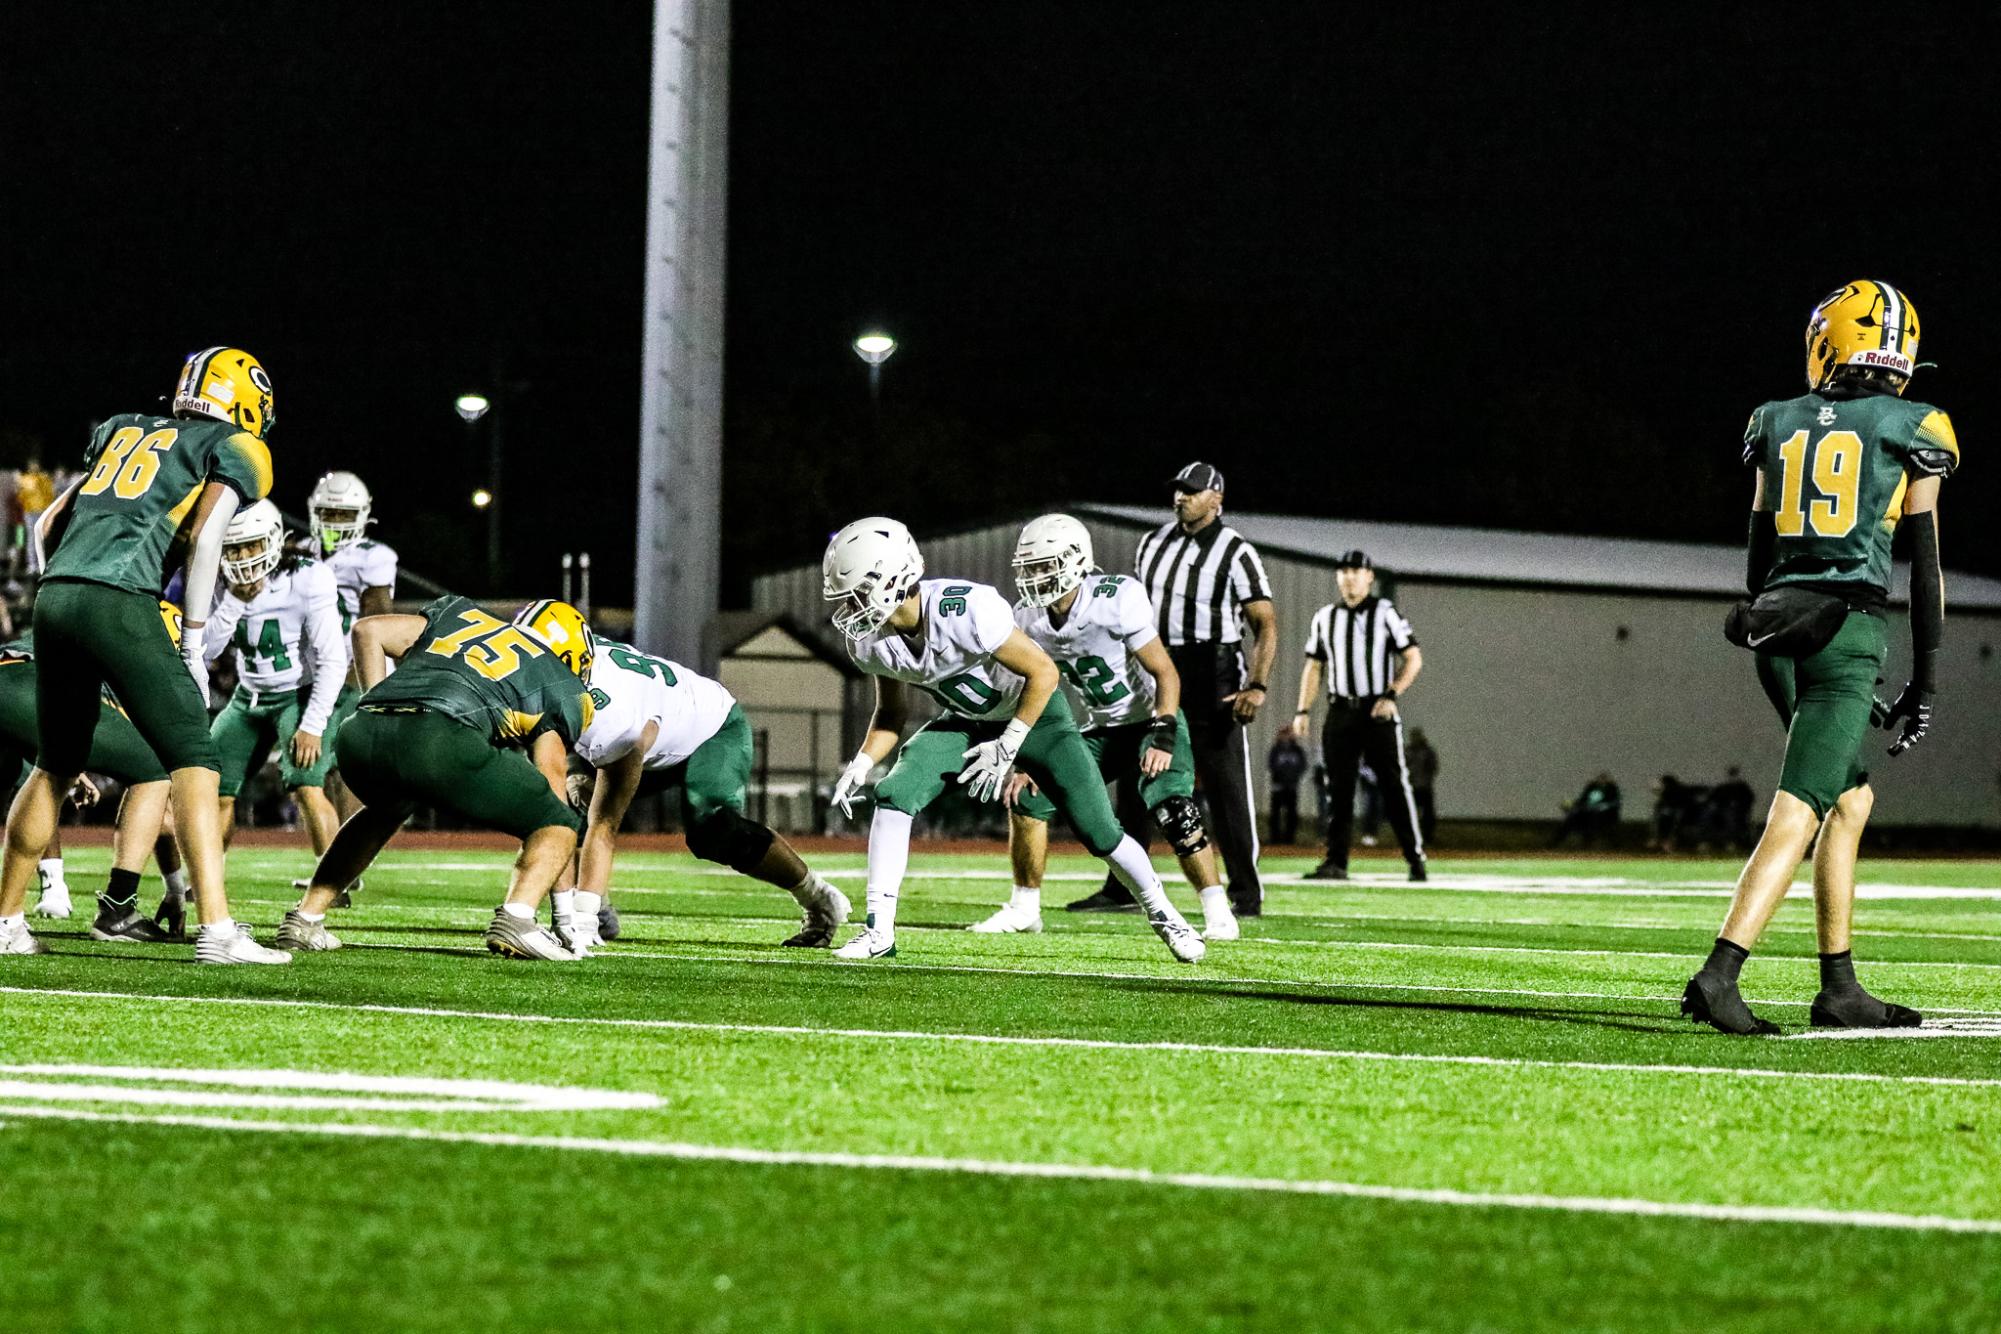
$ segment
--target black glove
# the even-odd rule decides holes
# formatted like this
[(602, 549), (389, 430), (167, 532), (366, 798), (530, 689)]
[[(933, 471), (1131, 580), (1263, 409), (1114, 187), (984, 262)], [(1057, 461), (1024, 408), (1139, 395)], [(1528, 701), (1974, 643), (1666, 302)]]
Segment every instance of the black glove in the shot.
[(1152, 717), (1146, 725), (1146, 736), (1145, 747), (1172, 755), (1174, 751), (1177, 731), (1177, 724), (1174, 715)]
[(1934, 692), (1920, 687), (1915, 681), (1907, 685), (1885, 712), (1881, 727), (1892, 728), (1901, 722), (1902, 726), (1897, 739), (1887, 751), (1891, 757), (1899, 756), (1922, 740), (1928, 733), (1932, 719)]
[(165, 930), (174, 941), (186, 940), (185, 920), (186, 912), (186, 901), (184, 896), (169, 888), (164, 894), (153, 918), (154, 922)]

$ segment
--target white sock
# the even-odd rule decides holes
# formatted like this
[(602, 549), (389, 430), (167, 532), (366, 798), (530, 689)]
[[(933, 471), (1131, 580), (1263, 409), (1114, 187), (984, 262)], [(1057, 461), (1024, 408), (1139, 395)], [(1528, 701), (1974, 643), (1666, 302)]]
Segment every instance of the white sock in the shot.
[(573, 919), (577, 894), (575, 889), (559, 889), (552, 892), (554, 920), (560, 925), (566, 925)]
[(1164, 912), (1178, 917), (1144, 849), (1128, 834), (1105, 858), (1121, 882), (1134, 893), (1144, 911), (1150, 915)]
[(913, 818), (910, 814), (878, 805), (874, 815), (869, 838), (866, 899), (867, 911), (877, 929), (893, 934), (898, 896), (907, 867)]
[(579, 918), (588, 919), (594, 923), (603, 902), (603, 895), (595, 892), (576, 890), (573, 908), (574, 919)]
[(205, 935), (210, 934), (221, 936), (227, 936), (235, 934), (238, 930), (237, 924), (230, 918), (225, 918), (213, 923), (205, 922), (200, 925), (200, 932)]
[(1230, 915), (1232, 911), (1229, 906), (1225, 889), (1221, 884), (1215, 884), (1199, 890), (1199, 900), (1205, 916)]
[(299, 910), (299, 916), (307, 922), (316, 924), (324, 922), (326, 914), (322, 913), (318, 914), (309, 913)]
[(42, 890), (46, 892), (53, 888), (67, 893), (63, 859), (59, 857), (41, 859), (37, 867)]
[(0, 917), (0, 926), (5, 926), (20, 930), (26, 930), (26, 915), (24, 911), (5, 917)]
[(790, 887), (787, 892), (803, 907), (812, 907), (818, 902), (824, 891), (824, 883), (818, 875), (809, 869), (806, 875), (795, 885)]
[(185, 898), (190, 893), (190, 883), (187, 871), (184, 867), (167, 873), (163, 877), (168, 892)]
[(1041, 894), (1039, 886), (1034, 888), (1016, 885), (1013, 889), (1010, 905), (1033, 915), (1039, 915)]
[(510, 901), (502, 903), (501, 908), (508, 916), (520, 920), (534, 920), (534, 909), (527, 905)]

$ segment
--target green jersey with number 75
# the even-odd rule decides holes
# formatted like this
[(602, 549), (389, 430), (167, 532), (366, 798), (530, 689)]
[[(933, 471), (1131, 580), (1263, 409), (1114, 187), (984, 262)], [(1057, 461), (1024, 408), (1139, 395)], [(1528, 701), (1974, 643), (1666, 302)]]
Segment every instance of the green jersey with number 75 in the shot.
[(1927, 404), (1881, 393), (1846, 397), (1811, 392), (1799, 398), (1764, 404), (1752, 414), (1745, 436), (1743, 462), (1761, 471), (1765, 507), (1773, 513), (1776, 535), (1775, 556), (1766, 585), (1867, 588), (1888, 595), (1892, 539), (1912, 476), (1949, 476), (1959, 462), (1959, 449), (1948, 414)]
[(949, 579), (927, 579), (919, 582), (920, 618), (917, 632), (909, 637), (883, 625), (871, 638), (847, 641), (851, 658), (864, 672), (917, 686), (953, 714), (982, 721), (1002, 721), (1014, 716), (1025, 680), (995, 661), (993, 655), (1016, 629), (1011, 606), (999, 591), (989, 585)]
[(390, 674), (362, 697), (361, 708), (403, 706), (444, 715), (486, 734), (496, 746), (525, 745), (545, 731), (554, 731), (571, 748), (592, 720), (594, 706), (583, 681), (557, 656), (521, 626), (494, 617), (463, 597), (447, 595), (428, 604), (421, 612), (428, 624)]
[(1156, 698), (1154, 677), (1138, 661), (1137, 651), (1159, 637), (1154, 609), (1140, 581), (1128, 576), (1095, 574), (1085, 577), (1067, 614), (1058, 617), (1052, 608), (1018, 604), (1014, 613), (1016, 625), (1054, 660), (1079, 706), (1079, 728), (1085, 731), (1145, 721), (1152, 716)]

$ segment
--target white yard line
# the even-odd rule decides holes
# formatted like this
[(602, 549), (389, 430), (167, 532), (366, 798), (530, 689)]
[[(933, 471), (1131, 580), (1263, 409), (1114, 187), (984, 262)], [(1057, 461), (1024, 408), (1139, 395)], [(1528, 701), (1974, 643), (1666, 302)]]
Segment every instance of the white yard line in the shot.
[[(1882, 1084), (1918, 1087), (2001, 1088), (2001, 1078), (1875, 1074), (1866, 1072), (1796, 1071), (1749, 1067), (1569, 1061), (1466, 1055), (1153, 1041), (734, 1023), (633, 1018), (586, 1017), (242, 997), (181, 997), (152, 994), (5, 988), (0, 993), (178, 1004), (184, 1003), (328, 1010), (413, 1017), (821, 1039), (932, 1043), (1008, 1047), (1306, 1059), (1377, 1063), (1401, 1063), (1512, 1069)], [(87, 1067), (0, 1066), (0, 1072), (77, 1071)], [(155, 1077), (188, 1081), (209, 1078), (217, 1072), (166, 1072)], [(250, 1071), (241, 1082), (266, 1085), (277, 1072)], [(550, 1094), (620, 1097), (593, 1090), (549, 1089)], [(384, 1077), (296, 1075), (299, 1080)], [(305, 1087), (345, 1087), (337, 1084), (301, 1084)], [(104, 1067), (106, 1074), (115, 1074), (122, 1067)]]
[(1975, 1234), (2001, 1234), (2001, 1220), (1886, 1212), (1648, 1200), (1632, 1198), (1472, 1192), (1335, 1181), (1171, 1173), (1106, 1165), (775, 1150), (641, 1140), (463, 1132), (360, 1124), (253, 1121), (190, 1115), (145, 1116), (41, 1107), (9, 1107), (3, 1114), (30, 1118), (124, 1124), (156, 1124), (234, 1132), (421, 1141), (768, 1166), (832, 1168), (869, 1171), (922, 1172), (1024, 1179), (1114, 1183), (1198, 1190), (1268, 1193), (1363, 1199), (1444, 1207), (1507, 1209), (1700, 1220)]

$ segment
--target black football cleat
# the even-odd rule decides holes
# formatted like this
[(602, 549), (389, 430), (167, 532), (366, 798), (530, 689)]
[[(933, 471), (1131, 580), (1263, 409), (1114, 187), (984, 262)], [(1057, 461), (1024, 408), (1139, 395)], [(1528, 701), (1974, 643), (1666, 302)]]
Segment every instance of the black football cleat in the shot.
[(1066, 904), (1065, 910), (1071, 912), (1136, 912), (1140, 910), (1137, 901), (1121, 886), (1115, 891), (1108, 886), (1086, 897)]
[(1882, 1001), (1858, 986), (1821, 991), (1812, 1003), (1809, 1017), (1813, 1026), (1819, 1028), (1878, 1029), (1921, 1027), (1923, 1015), (1907, 1007)]
[(1337, 862), (1332, 856), (1324, 859), (1314, 868), (1303, 876), (1303, 880), (1316, 881), (1347, 881), (1350, 874), (1345, 863)]
[(1707, 1024), (1725, 1033), (1743, 1036), (1773, 1036), (1781, 1033), (1779, 1026), (1757, 1016), (1749, 1010), (1736, 986), (1698, 973), (1687, 985), (1681, 1004), (1681, 1013), (1692, 1021)]
[(1426, 863), (1421, 861), (1410, 864), (1408, 880), (1412, 883), (1423, 883), (1428, 882), (1428, 871)]
[(169, 930), (131, 908), (117, 914), (101, 907), (90, 928), (90, 938), (100, 941), (128, 943), (164, 943), (177, 939)]

